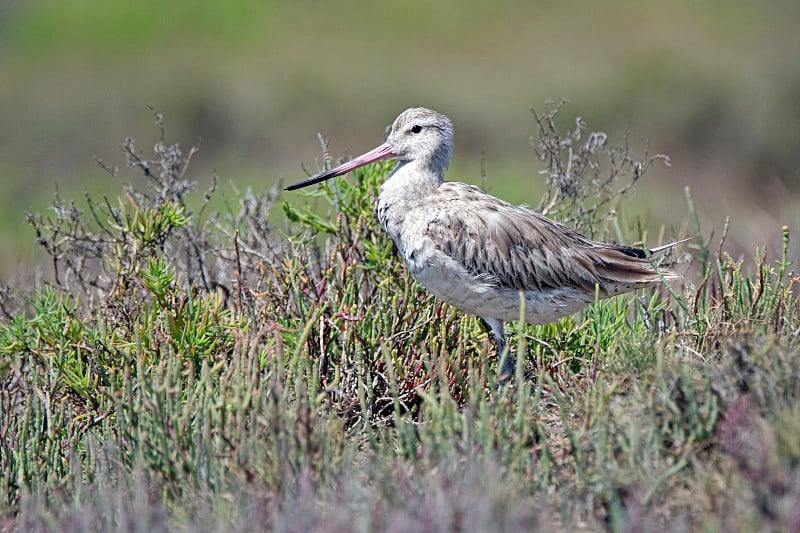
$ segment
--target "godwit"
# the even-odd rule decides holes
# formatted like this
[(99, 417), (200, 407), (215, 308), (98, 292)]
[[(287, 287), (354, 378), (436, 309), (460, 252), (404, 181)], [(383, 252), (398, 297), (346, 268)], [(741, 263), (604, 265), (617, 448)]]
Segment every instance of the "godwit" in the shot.
[[(286, 188), (295, 190), (341, 175), (378, 160), (393, 159), (399, 162), (380, 189), (377, 213), (380, 222), (394, 242), (410, 273), (435, 296), (465, 312), (479, 316), (491, 326), (498, 345), (498, 357), (503, 357), (505, 346), (504, 322), (520, 319), (520, 293), (525, 297), (525, 320), (532, 324), (550, 323), (577, 312), (594, 301), (597, 293), (603, 298), (658, 284), (663, 279), (677, 279), (679, 275), (667, 270), (657, 271), (648, 259), (649, 252), (636, 248), (594, 241), (529, 209), (512, 205), (465, 183), (444, 182), (443, 175), (451, 160), (454, 129), (447, 116), (425, 108), (410, 108), (397, 117), (384, 144), (331, 170), (325, 171)], [(516, 368), (511, 354), (503, 358), (499, 383), (507, 381)]]

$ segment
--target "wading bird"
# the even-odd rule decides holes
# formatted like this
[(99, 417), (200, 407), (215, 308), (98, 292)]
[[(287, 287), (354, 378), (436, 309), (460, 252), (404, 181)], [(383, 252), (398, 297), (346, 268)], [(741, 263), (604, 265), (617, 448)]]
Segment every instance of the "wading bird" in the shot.
[(508, 203), (467, 184), (444, 181), (444, 172), (451, 160), (454, 132), (452, 122), (446, 116), (425, 108), (411, 108), (400, 114), (394, 122), (384, 144), (335, 168), (320, 173), (285, 189), (294, 190), (345, 174), (364, 165), (385, 159), (399, 162), (379, 191), (377, 213), (380, 222), (394, 242), (411, 275), (437, 297), (463, 311), (481, 317), (491, 328), (498, 344), (498, 357), (502, 358), (499, 382), (504, 383), (514, 374), (515, 362), (510, 354), (503, 357), (505, 346), (504, 322), (520, 319), (521, 297), (524, 301), (525, 322), (544, 325), (575, 313), (596, 300), (596, 294), (605, 298), (680, 278), (674, 271), (655, 269), (648, 257), (652, 253), (671, 247), (674, 243), (651, 251), (592, 240), (534, 211)]

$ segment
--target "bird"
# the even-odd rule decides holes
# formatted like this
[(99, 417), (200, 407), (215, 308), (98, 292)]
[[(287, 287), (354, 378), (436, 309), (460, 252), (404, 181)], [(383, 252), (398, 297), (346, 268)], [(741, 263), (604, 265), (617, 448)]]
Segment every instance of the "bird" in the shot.
[(380, 223), (394, 243), (410, 274), (433, 295), (466, 313), (480, 317), (492, 330), (498, 349), (498, 381), (501, 387), (515, 374), (516, 362), (506, 350), (505, 323), (520, 319), (521, 303), (524, 298), (524, 321), (530, 324), (548, 324), (579, 311), (599, 298), (605, 298), (678, 279), (679, 275), (671, 270), (654, 266), (649, 255), (678, 244), (674, 243), (650, 250), (593, 240), (524, 206), (517, 206), (495, 197), (472, 185), (443, 180), (453, 154), (454, 126), (448, 117), (430, 109), (418, 107), (405, 110), (394, 121), (383, 144), (349, 161), (289, 186), (285, 190), (296, 190), (342, 175), (373, 162), (390, 159), (398, 162), (380, 188), (376, 212)]

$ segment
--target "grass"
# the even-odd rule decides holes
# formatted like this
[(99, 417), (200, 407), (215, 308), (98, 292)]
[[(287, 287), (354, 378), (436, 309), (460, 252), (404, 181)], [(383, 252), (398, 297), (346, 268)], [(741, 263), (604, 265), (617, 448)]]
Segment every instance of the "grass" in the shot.
[[(145, 177), (146, 189), (124, 188), (118, 200), (86, 198), (82, 205), (57, 199), (49, 215), (31, 215), (30, 221), (54, 268), (54, 284), (5, 287), (0, 302), (0, 511), (4, 530), (253, 530), (414, 530), (612, 529), (797, 530), (800, 525), (800, 387), (798, 277), (788, 262), (789, 228), (777, 261), (756, 250), (751, 272), (725, 253), (725, 240), (713, 251), (694, 216), (695, 266), (685, 285), (598, 302), (579, 315), (551, 325), (513, 328), (519, 359), (516, 384), (503, 396), (496, 395), (496, 355), (488, 333), (480, 322), (436, 300), (410, 279), (372, 214), (377, 193), (389, 167), (377, 164), (309, 193), (306, 204), (294, 197), (278, 205), (277, 191), (251, 192), (218, 202), (214, 187), (196, 200), (187, 174), (192, 153), (166, 143), (162, 134), (150, 160), (129, 140), (124, 145), (127, 166)], [(586, 144), (597, 137), (583, 127), (570, 133), (542, 126), (538, 149), (549, 170), (544, 204), (594, 234), (628, 237), (618, 215), (628, 190), (655, 159), (633, 157), (627, 150)], [(280, 205), (291, 223), (280, 229), (269, 223), (267, 214)], [(546, 126), (557, 110), (550, 107), (539, 119)]]

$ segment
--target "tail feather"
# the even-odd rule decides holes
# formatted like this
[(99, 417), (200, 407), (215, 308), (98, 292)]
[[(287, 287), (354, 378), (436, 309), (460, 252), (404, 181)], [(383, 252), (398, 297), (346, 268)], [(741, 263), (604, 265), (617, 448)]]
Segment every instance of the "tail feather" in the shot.
[[(620, 292), (620, 286), (630, 290), (657, 285), (665, 281), (673, 281), (681, 279), (681, 275), (671, 269), (653, 264), (651, 254), (666, 251), (683, 241), (678, 241), (649, 251), (626, 247), (618, 247), (604, 250), (595, 256), (595, 268), (602, 287), (605, 291), (611, 294)], [(635, 250), (642, 253), (631, 253)]]

